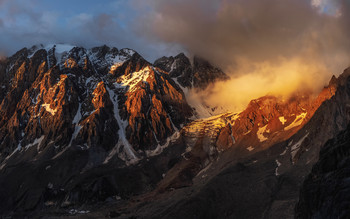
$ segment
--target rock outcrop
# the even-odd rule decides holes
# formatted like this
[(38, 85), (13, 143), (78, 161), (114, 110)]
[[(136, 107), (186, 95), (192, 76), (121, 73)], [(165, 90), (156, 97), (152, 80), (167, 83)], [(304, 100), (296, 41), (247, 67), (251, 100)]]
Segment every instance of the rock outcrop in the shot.
[[(135, 51), (104, 46), (88, 49), (66, 45), (54, 45), (46, 47), (40, 45), (21, 50), (11, 57), (0, 60), (0, 203), (0, 215), (15, 217), (65, 216), (79, 212), (95, 211), (88, 215), (96, 218), (105, 217), (107, 209), (113, 209), (108, 215), (122, 215), (126, 217), (221, 217), (283, 218), (293, 214), (298, 197), (298, 189), (311, 167), (318, 159), (318, 153), (322, 145), (347, 127), (350, 120), (350, 102), (349, 69), (337, 78), (333, 76), (328, 86), (315, 97), (306, 93), (298, 93), (288, 99), (266, 96), (251, 101), (245, 110), (239, 113), (228, 112), (207, 118), (196, 119), (196, 109), (191, 107), (186, 100), (186, 94), (191, 90), (202, 90), (219, 80), (228, 80), (227, 76), (219, 69), (202, 59), (195, 57), (192, 62), (183, 54), (173, 57), (164, 57), (151, 64)], [(330, 200), (339, 203), (348, 197), (339, 195), (332, 199), (320, 189), (313, 190), (308, 187), (323, 185), (331, 187), (333, 192), (348, 190), (336, 189), (346, 178), (347, 153), (346, 148), (348, 135), (346, 131), (327, 144), (321, 153), (319, 162), (304, 184), (297, 212), (300, 217), (314, 215), (341, 216), (344, 208), (338, 206), (336, 214), (332, 214)], [(336, 177), (327, 178), (329, 172)], [(111, 203), (101, 208), (101, 203)], [(318, 203), (315, 197), (322, 197)]]
[(192, 65), (190, 61), (183, 53), (181, 53), (174, 57), (163, 57), (159, 59), (154, 62), (154, 66), (158, 67), (163, 70), (169, 73), (170, 77), (174, 78), (179, 84), (181, 86), (185, 88), (193, 88), (202, 90), (206, 88), (211, 84), (220, 81), (228, 80), (229, 78), (222, 70), (214, 66), (207, 61), (201, 58), (194, 56)]
[(300, 194), (299, 202), (296, 208), (296, 218), (346, 218), (350, 213), (348, 205), (350, 198), (349, 192), (350, 188), (349, 175), (350, 177), (350, 131), (350, 127), (348, 126), (347, 130), (342, 132), (334, 138), (328, 141), (321, 150), (319, 160), (313, 167), (311, 172), (307, 177), (303, 184)]

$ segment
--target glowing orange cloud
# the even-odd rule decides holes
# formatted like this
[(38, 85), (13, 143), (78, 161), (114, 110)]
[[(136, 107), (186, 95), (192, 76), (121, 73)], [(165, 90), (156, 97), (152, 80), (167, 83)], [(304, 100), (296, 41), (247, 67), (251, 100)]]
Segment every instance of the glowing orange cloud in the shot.
[(209, 87), (204, 91), (193, 91), (191, 94), (190, 99), (196, 98), (205, 101), (206, 104), (210, 106), (223, 106), (227, 109), (234, 111), (240, 111), (246, 107), (250, 100), (266, 95), (272, 95), (279, 96), (283, 98), (287, 98), (295, 92), (312, 93), (317, 93), (326, 85), (325, 81), (330, 80), (328, 76), (327, 71), (322, 65), (317, 65), (314, 61), (307, 63), (307, 61), (300, 58), (288, 59), (281, 58), (275, 62), (250, 63), (249, 60), (240, 60), (238, 65), (241, 72), (228, 81), (219, 82)]
[(229, 105), (231, 109), (240, 109), (245, 106), (250, 99), (255, 98), (268, 94), (287, 96), (296, 91), (307, 91), (318, 92), (323, 86), (327, 84), (333, 74), (337, 75), (350, 65), (350, 1), (339, 1), (339, 4), (334, 5), (336, 13), (323, 13), (322, 9), (324, 1), (319, 2), (304, 0), (229, 0), (213, 1), (184, 0), (162, 1), (154, 0), (155, 11), (147, 15), (140, 29), (144, 33), (148, 33), (151, 38), (181, 45), (191, 53), (201, 57), (220, 67), (231, 76), (232, 80), (217, 84), (203, 92), (193, 92), (191, 99), (202, 98), (211, 105), (222, 104)]

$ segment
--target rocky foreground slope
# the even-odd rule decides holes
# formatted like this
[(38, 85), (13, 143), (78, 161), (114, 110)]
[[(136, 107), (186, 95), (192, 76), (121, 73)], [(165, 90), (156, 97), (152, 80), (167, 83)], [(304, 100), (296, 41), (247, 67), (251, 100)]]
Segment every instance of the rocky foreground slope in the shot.
[(53, 45), (23, 49), (0, 63), (0, 189), (1, 215), (13, 217), (34, 216), (54, 216), (81, 215), (95, 217), (189, 218), (198, 217), (211, 217), (286, 218), (294, 216), (294, 207), (298, 199), (300, 185), (317, 160), (320, 148), (327, 140), (346, 128), (349, 121), (350, 90), (348, 79), (350, 71), (346, 70), (339, 78), (333, 77), (328, 85), (315, 97), (306, 93), (298, 93), (287, 99), (267, 96), (251, 101), (245, 110), (239, 113), (228, 112), (208, 118), (197, 119), (198, 111), (187, 100), (186, 95), (189, 90), (202, 90), (215, 81), (228, 79), (226, 74), (203, 59), (195, 57), (192, 62), (183, 54), (173, 57), (163, 57), (150, 64), (133, 50), (110, 48), (105, 46), (88, 49), (63, 45)]
[(321, 151), (319, 160), (312, 169), (311, 173), (307, 177), (302, 187), (299, 202), (296, 208), (296, 218), (347, 218), (350, 214), (350, 210), (348, 205), (350, 200), (350, 192), (349, 194), (350, 186), (349, 182), (350, 172), (350, 132), (349, 134), (350, 127), (348, 126), (346, 130), (342, 132), (334, 138), (328, 141)]

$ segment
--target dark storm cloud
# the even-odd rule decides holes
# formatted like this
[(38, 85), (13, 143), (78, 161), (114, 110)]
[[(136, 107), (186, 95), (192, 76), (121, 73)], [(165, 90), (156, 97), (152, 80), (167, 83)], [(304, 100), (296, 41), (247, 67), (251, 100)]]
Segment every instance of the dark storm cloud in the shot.
[(234, 63), (237, 57), (245, 57), (253, 61), (259, 61), (273, 59), (279, 56), (290, 57), (310, 49), (321, 53), (337, 49), (345, 51), (349, 49), (348, 31), (348, 1), (343, 1), (343, 5), (339, 10), (341, 16), (323, 14), (307, 0), (228, 0), (213, 4), (208, 4), (196, 0), (155, 1), (155, 6), (156, 13), (149, 14), (147, 25), (143, 30), (149, 33), (152, 38), (156, 37), (162, 40), (179, 43), (194, 53), (207, 57), (225, 67)]
[[(317, 91), (328, 81), (332, 74), (338, 74), (350, 64), (349, 1), (305, 0), (232, 0), (211, 1), (187, 0), (154, 0), (154, 12), (148, 14), (143, 18), (144, 22), (142, 31), (147, 33), (150, 39), (156, 39), (181, 45), (193, 54), (199, 55), (222, 67), (234, 79), (228, 82), (218, 84), (210, 91), (213, 103), (218, 101), (222, 104), (230, 100), (236, 105), (243, 105), (252, 98), (258, 97), (267, 93), (275, 93), (287, 95), (299, 89)], [(218, 97), (223, 97), (221, 103)]]

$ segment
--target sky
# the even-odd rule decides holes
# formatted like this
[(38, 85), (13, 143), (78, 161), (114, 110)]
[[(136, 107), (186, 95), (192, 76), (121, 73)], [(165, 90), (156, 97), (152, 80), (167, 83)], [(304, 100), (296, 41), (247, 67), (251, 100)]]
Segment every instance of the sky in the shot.
[(195, 93), (195, 99), (205, 100), (208, 105), (219, 106), (224, 106), (235, 111), (243, 110), (250, 100), (266, 95), (274, 95), (284, 99), (292, 98), (296, 93), (303, 94), (317, 95), (323, 87), (327, 85), (333, 74), (337, 76), (342, 73), (344, 69), (350, 66), (350, 0), (223, 0), (219, 1), (205, 0), (173, 0), (171, 1), (156, 1), (154, 8), (155, 13), (145, 16), (146, 24), (142, 30), (152, 38), (158, 38), (163, 41), (174, 43), (178, 43), (190, 53), (199, 55), (220, 67), (230, 76), (231, 80), (217, 83), (209, 88), (204, 92)]
[(148, 59), (152, 61), (164, 55), (176, 54), (182, 50), (179, 46), (174, 46), (170, 44), (157, 41), (151, 41), (145, 37), (135, 29), (137, 24), (142, 26), (140, 18), (140, 13), (149, 13), (152, 9), (146, 4), (141, 1), (131, 0), (58, 0), (0, 0), (0, 53), (10, 55), (24, 47), (30, 47), (36, 44), (46, 44), (65, 43), (80, 46), (88, 47), (88, 48), (105, 44), (112, 47), (123, 48), (131, 48), (136, 50)]
[(183, 0), (48, 0), (0, 0), (0, 55), (10, 55), (19, 49), (37, 44), (67, 43), (88, 48), (105, 44), (112, 47), (134, 49), (149, 61), (153, 61), (158, 57), (173, 55), (184, 52), (190, 56), (195, 55), (201, 56), (222, 69), (231, 77), (230, 81), (215, 84), (203, 92), (194, 93), (200, 98), (206, 99), (210, 105), (228, 105), (232, 108), (239, 109), (246, 105), (249, 100), (267, 94), (279, 95), (287, 97), (298, 91), (316, 93), (326, 85), (333, 74), (338, 75), (350, 64), (350, 0)]

